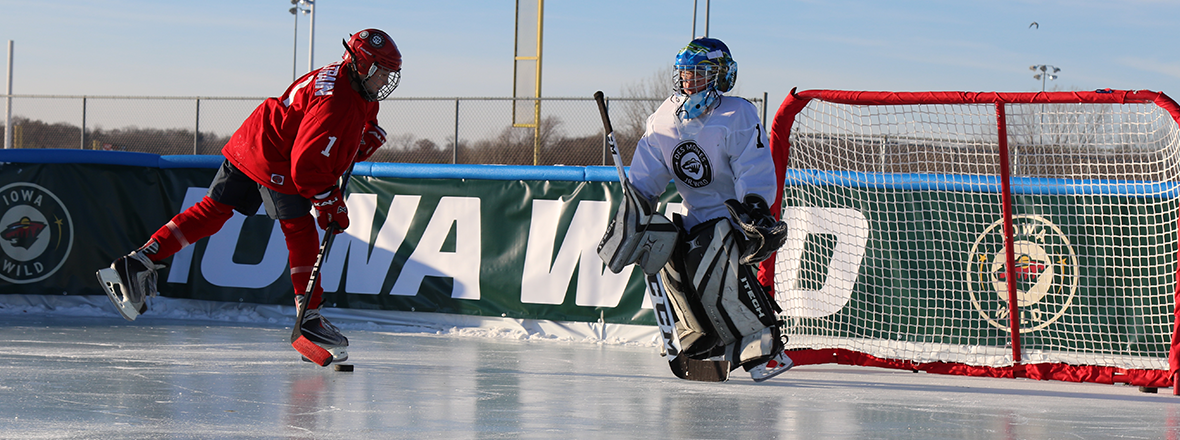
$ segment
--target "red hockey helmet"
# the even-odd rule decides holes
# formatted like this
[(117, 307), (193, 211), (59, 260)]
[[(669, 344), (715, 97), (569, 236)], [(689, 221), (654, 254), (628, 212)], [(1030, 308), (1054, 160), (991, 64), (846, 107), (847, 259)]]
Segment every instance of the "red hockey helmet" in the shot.
[(362, 94), (370, 101), (378, 101), (386, 98), (397, 86), (400, 80), (400, 72), (402, 61), (401, 54), (393, 40), (383, 31), (376, 29), (365, 29), (354, 34), (344, 43), (346, 51), (343, 57), (344, 61), (352, 66), (363, 86)]

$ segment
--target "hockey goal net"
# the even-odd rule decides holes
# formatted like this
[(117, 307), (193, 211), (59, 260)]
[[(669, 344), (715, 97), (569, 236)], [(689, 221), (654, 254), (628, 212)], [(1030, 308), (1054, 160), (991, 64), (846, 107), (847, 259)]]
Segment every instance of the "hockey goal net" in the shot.
[(815, 90), (791, 93), (777, 112), (769, 134), (782, 190), (778, 201), (790, 229), (788, 243), (763, 265), (763, 283), (772, 272), (775, 296), (788, 318), (789, 349), (796, 364), (841, 363), (955, 374), (1129, 384), (1150, 387), (1171, 387), (1176, 370), (1174, 316), (1177, 293), (1180, 208), (1180, 107), (1161, 92), (1111, 90), (1038, 93), (880, 92)]

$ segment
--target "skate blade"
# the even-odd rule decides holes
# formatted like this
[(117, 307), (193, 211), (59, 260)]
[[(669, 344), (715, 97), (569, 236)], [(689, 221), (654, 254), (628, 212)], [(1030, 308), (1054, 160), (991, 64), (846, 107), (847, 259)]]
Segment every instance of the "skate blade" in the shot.
[(131, 304), (123, 300), (122, 289), (123, 283), (116, 270), (111, 268), (105, 268), (96, 271), (96, 275), (101, 285), (109, 298), (119, 312), (126, 320), (133, 321), (140, 315), (139, 311)]
[(333, 347), (325, 349), (332, 354), (333, 358), (333, 363), (337, 363), (345, 361), (348, 359), (347, 347)]

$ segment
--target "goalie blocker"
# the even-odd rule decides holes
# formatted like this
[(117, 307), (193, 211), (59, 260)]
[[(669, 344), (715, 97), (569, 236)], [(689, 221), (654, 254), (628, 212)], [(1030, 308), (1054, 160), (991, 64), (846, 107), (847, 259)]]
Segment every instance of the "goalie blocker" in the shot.
[(614, 219), (608, 227), (597, 249), (599, 256), (613, 273), (619, 273), (630, 264), (638, 264), (646, 274), (650, 275), (658, 272), (672, 255), (680, 229), (667, 218), (655, 210), (654, 204), (642, 197), (629, 180), (623, 179), (623, 200)]

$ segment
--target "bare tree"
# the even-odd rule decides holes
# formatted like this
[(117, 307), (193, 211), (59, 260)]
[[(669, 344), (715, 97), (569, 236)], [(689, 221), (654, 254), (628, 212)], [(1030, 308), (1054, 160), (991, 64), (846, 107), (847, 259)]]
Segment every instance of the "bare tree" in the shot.
[[(546, 116), (540, 121), (539, 130), (535, 135), (533, 128), (521, 127), (506, 127), (494, 138), (477, 141), (469, 148), (465, 147), (459, 150), (459, 163), (518, 165), (534, 165), (534, 148), (537, 147), (544, 151), (563, 139), (562, 121), (554, 116)], [(558, 157), (547, 160), (542, 160), (541, 164), (566, 163), (562, 158)]]
[(671, 93), (673, 69), (670, 65), (660, 69), (652, 75), (623, 87), (621, 94), (623, 98), (640, 99), (636, 101), (623, 101), (615, 104), (615, 108), (621, 110), (611, 113), (618, 114), (622, 113), (622, 117), (616, 125), (617, 136), (636, 140), (644, 134), (646, 120)]
[(399, 150), (409, 150), (413, 148), (417, 139), (412, 134), (404, 133), (399, 135), (389, 136), (386, 143), (382, 148), (389, 148)]

